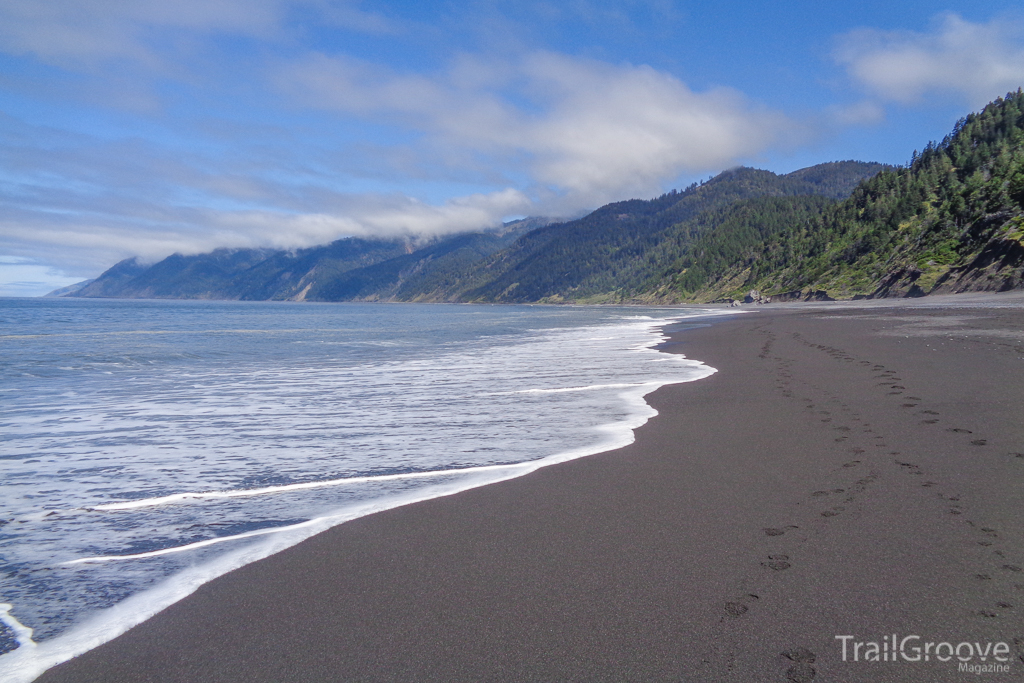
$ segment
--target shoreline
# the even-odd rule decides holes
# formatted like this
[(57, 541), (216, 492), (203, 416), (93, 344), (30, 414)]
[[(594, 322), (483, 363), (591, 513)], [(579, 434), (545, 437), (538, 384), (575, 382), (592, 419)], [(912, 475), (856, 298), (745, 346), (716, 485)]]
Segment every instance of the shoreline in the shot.
[[(20, 681), (32, 680), (43, 671), (99, 646), (190, 594), (200, 585), (247, 564), (260, 560), (330, 528), (357, 518), (515, 478), (544, 467), (619, 448), (632, 442), (635, 430), (656, 414), (643, 398), (665, 384), (693, 381), (716, 371), (695, 360), (687, 359), (682, 373), (690, 376), (687, 380), (674, 377), (635, 384), (620, 384), (618, 400), (626, 413), (616, 420), (599, 426), (593, 432), (595, 442), (586, 446), (567, 443), (562, 449), (538, 460), (498, 465), (484, 465), (458, 469), (382, 476), (373, 479), (437, 479), (444, 482), (426, 488), (376, 499), (360, 505), (350, 506), (292, 526), (253, 531), (232, 537), (218, 537), (193, 544), (150, 551), (141, 555), (83, 557), (62, 564), (67, 565), (128, 560), (176, 553), (198, 547), (223, 543), (250, 536), (267, 536), (265, 543), (231, 551), (216, 560), (187, 569), (154, 586), (92, 616), (59, 636), (36, 643), (30, 640), (1, 658), (2, 671)], [(94, 509), (128, 509), (184, 499), (248, 497), (277, 492), (277, 488), (186, 494), (98, 506)], [(661, 354), (654, 348), (666, 338), (661, 331), (664, 321), (652, 321), (641, 324), (649, 338), (640, 346), (629, 345), (630, 351), (640, 351), (653, 357)], [(351, 484), (352, 479), (283, 486), (280, 490), (317, 488)], [(557, 389), (552, 391), (573, 391), (577, 389)]]
[(958, 672), (933, 663), (876, 665), (840, 661), (836, 635), (847, 633), (872, 642), (893, 631), (944, 639), (1010, 642), (1013, 672), (1020, 673), (1020, 610), (1024, 609), (1024, 541), (1021, 524), (1024, 435), (1019, 418), (1024, 399), (1024, 320), (1019, 297), (970, 297), (1019, 307), (993, 310), (964, 299), (920, 305), (775, 305), (670, 335), (662, 346), (719, 369), (711, 378), (663, 387), (647, 397), (659, 415), (635, 431), (635, 443), (498, 483), (356, 519), (213, 581), (120, 637), (45, 673), (40, 681), (77, 680), (552, 680), (811, 680), (955, 680)]

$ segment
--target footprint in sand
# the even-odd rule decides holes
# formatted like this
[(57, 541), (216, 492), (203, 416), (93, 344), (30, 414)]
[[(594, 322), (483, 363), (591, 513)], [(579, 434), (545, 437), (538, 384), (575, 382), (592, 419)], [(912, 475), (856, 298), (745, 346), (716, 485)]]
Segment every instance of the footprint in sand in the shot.
[(725, 602), (725, 610), (731, 617), (740, 617), (748, 611), (750, 605), (759, 600), (759, 596), (755, 594), (746, 594), (735, 601)]
[(816, 677), (816, 670), (813, 665), (816, 660), (816, 654), (805, 648), (799, 647), (782, 652), (781, 656), (794, 663), (786, 672), (787, 680), (793, 683), (809, 683)]
[(769, 555), (769, 561), (760, 563), (764, 566), (776, 571), (784, 571), (792, 566), (787, 560), (790, 558), (786, 555)]
[(947, 431), (955, 433), (962, 433), (971, 434), (972, 432), (973, 431), (961, 428), (949, 428), (945, 431)]
[(867, 476), (857, 481), (852, 488), (857, 493), (863, 492), (869, 484), (879, 478), (879, 474), (873, 471)]
[(741, 603), (731, 602), (725, 602), (725, 609), (727, 613), (734, 617), (738, 617), (746, 613), (749, 608), (745, 605)]
[(846, 468), (850, 468), (855, 467), (861, 463), (861, 461), (859, 460), (854, 460), (843, 464), (842, 467)]
[(987, 439), (975, 439), (971, 441), (972, 446), (973, 445), (979, 446), (983, 446), (987, 445)]

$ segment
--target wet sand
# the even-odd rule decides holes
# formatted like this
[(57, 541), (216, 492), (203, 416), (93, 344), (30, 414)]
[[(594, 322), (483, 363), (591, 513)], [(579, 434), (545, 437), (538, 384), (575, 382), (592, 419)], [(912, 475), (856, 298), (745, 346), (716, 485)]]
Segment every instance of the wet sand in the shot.
[(851, 635), (850, 644), (918, 634), (923, 642), (1008, 642), (1010, 674), (987, 674), (983, 680), (1018, 680), (1024, 672), (1024, 404), (1024, 298), (1020, 294), (944, 298), (859, 305), (769, 306), (705, 326), (674, 331), (664, 349), (704, 361), (719, 370), (710, 379), (662, 388), (647, 399), (661, 414), (639, 430), (632, 446), (540, 470), (522, 478), (404, 507), (346, 523), (272, 557), (225, 575), (118, 638), (46, 673), (39, 681), (909, 681), (964, 681), (956, 662), (843, 661), (840, 635)]

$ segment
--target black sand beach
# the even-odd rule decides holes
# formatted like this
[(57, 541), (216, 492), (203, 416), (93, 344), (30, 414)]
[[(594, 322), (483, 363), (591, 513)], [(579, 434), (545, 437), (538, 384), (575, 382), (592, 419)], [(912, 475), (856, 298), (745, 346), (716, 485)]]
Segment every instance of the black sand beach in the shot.
[(767, 307), (706, 326), (673, 332), (666, 348), (706, 362), (720, 371), (706, 380), (663, 388), (647, 399), (661, 414), (641, 429), (633, 446), (541, 470), (526, 477), (358, 519), (220, 578), (115, 640), (44, 674), (39, 681), (897, 681), (957, 681), (971, 678), (956, 661), (843, 661), (841, 634), (851, 643), (917, 635), (924, 642), (1009, 643), (1008, 673), (986, 674), (982, 680), (1018, 680), (1024, 672), (1024, 300), (1016, 294), (855, 305)]

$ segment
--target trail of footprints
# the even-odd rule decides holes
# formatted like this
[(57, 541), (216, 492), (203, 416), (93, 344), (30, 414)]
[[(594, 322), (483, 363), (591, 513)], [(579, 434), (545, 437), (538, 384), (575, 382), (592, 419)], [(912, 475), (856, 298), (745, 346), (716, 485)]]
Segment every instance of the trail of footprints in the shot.
[[(838, 415), (817, 405), (811, 397), (803, 396), (798, 399), (824, 424), (836, 432), (835, 442), (844, 443), (855, 437), (857, 445), (851, 445), (849, 451), (853, 456), (880, 457), (882, 451), (865, 448), (886, 449), (885, 437), (877, 433), (839, 396), (819, 386), (807, 385), (824, 395), (831, 407), (838, 408)], [(792, 333), (796, 341), (826, 354), (837, 361), (858, 365), (875, 373), (876, 385), (887, 397), (898, 397), (900, 409), (909, 410), (920, 407), (923, 398), (906, 394), (907, 389), (897, 371), (853, 356), (838, 348), (806, 341), (799, 333)], [(999, 535), (995, 528), (978, 526), (972, 519), (964, 522), (977, 532), (977, 544), (990, 550), (995, 560), (994, 569), (975, 574), (974, 579), (980, 581), (1012, 578), (1014, 591), (1024, 591), (1024, 568), (1006, 560), (1004, 551), (998, 547)], [(881, 474), (876, 468), (847, 486), (812, 491), (807, 498), (810, 502), (821, 503), (820, 516), (826, 519), (842, 514)], [(765, 341), (757, 357), (774, 362), (775, 386), (785, 398), (795, 398), (791, 368), (795, 361), (772, 354), (776, 339), (775, 333), (761, 328)], [(939, 489), (940, 483), (934, 480), (917, 464), (902, 460), (900, 451), (890, 451), (884, 455), (894, 456), (892, 462), (903, 474), (922, 478), (921, 488), (934, 489), (934, 494), (948, 503), (948, 514), (961, 517), (966, 510), (958, 495), (949, 495)], [(787, 680), (796, 683), (807, 683), (815, 677), (815, 654), (806, 649), (798, 647), (779, 654), (783, 661), (791, 665), (786, 672)], [(747, 593), (724, 603), (727, 618), (741, 618), (761, 599), (757, 594)], [(771, 574), (791, 569), (793, 561), (789, 554), (774, 553), (761, 560), (759, 565)], [(1011, 599), (999, 599), (992, 605), (976, 610), (976, 616), (988, 619), (1011, 613), (1016, 609)], [(926, 408), (916, 411), (922, 425), (942, 424), (939, 411)], [(761, 529), (767, 537), (781, 537), (800, 526), (791, 524)], [(852, 470), (864, 464), (863, 460), (855, 458), (842, 464), (838, 470)], [(973, 436), (971, 430), (949, 426), (946, 431), (953, 435)], [(988, 445), (988, 439), (976, 437), (969, 440), (970, 446), (983, 447)], [(1008, 453), (1010, 457), (1024, 460), (1024, 453)], [(1024, 637), (1015, 639), (1019, 648), (1024, 649)]]
[[(911, 409), (920, 407), (922, 401), (921, 397), (905, 395), (906, 388), (897, 372), (882, 365), (854, 358), (840, 349), (806, 341), (794, 335), (801, 343), (824, 352), (836, 359), (861, 365), (876, 373), (873, 378), (882, 380), (875, 385), (891, 391), (885, 393), (890, 396), (901, 396), (900, 409)], [(995, 545), (999, 535), (995, 529), (988, 527), (979, 527), (974, 521), (965, 519), (965, 523), (986, 537), (976, 540), (980, 546), (989, 548)], [(1002, 562), (1005, 558), (1005, 552), (995, 546), (991, 551), (1000, 569), (1010, 575), (1024, 573), (1024, 568), (1011, 563)], [(939, 489), (934, 494), (951, 504), (947, 508), (949, 514), (955, 516), (964, 515), (965, 509), (958, 495), (948, 495)], [(994, 618), (1015, 607), (1008, 600), (999, 600), (994, 603), (995, 610), (988, 608), (978, 609), (976, 615), (987, 618)], [(904, 472), (913, 476), (927, 476), (917, 464), (896, 458), (892, 461)], [(915, 412), (923, 418), (919, 422), (924, 425), (935, 425), (941, 423), (939, 411), (924, 409)], [(961, 427), (949, 427), (944, 429), (951, 434), (972, 435), (972, 431)], [(989, 443), (986, 438), (973, 438), (968, 440), (971, 446), (982, 447)], [(922, 488), (932, 488), (940, 486), (939, 482), (929, 479), (921, 483)], [(980, 580), (992, 580), (992, 574), (980, 574), (975, 576)], [(1024, 583), (1014, 583), (1013, 588), (1019, 591), (1024, 589)], [(1010, 453), (1010, 457), (1024, 457), (1016, 453)], [(899, 456), (899, 452), (891, 450), (890, 455)]]

